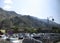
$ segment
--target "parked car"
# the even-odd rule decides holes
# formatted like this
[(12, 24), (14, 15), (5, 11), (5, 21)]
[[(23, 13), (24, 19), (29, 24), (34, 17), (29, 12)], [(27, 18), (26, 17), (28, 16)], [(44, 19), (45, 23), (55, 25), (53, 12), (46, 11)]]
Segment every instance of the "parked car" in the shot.
[(9, 37), (4, 34), (2, 35), (0, 35), (1, 39), (7, 39)]

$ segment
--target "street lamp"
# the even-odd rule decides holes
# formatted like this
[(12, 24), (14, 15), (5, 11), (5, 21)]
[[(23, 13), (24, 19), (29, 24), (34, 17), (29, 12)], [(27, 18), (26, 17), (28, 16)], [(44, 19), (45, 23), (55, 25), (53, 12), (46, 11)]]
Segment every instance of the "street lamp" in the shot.
[(49, 19), (51, 18), (52, 22), (53, 25), (54, 18), (50, 16), (51, 17), (47, 17), (48, 28), (50, 28), (49, 20), (50, 21)]

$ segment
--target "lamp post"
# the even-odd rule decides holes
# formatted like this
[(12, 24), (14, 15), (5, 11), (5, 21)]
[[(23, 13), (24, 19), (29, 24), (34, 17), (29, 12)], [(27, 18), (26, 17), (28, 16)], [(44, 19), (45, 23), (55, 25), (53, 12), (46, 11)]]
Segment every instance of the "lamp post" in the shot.
[(52, 28), (50, 26), (50, 20), (48, 19), (52, 18), (51, 19), (53, 25), (54, 18), (50, 16), (50, 17), (47, 17), (48, 28)]

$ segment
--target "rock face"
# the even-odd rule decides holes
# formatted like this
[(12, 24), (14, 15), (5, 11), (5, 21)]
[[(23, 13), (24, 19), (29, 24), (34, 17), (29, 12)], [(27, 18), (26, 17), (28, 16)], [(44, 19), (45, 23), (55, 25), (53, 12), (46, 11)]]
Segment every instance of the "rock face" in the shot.
[(25, 15), (17, 14), (16, 12), (12, 11), (6, 11), (1, 8), (0, 9), (0, 29), (9, 29), (15, 26), (19, 28), (22, 27), (28, 27), (32, 28), (33, 26), (33, 28), (46, 27), (49, 25), (50, 27), (53, 26), (58, 26), (59, 28), (60, 25), (54, 22), (50, 21), (49, 22), (48, 24), (46, 19), (39, 19), (35, 17), (29, 15)]

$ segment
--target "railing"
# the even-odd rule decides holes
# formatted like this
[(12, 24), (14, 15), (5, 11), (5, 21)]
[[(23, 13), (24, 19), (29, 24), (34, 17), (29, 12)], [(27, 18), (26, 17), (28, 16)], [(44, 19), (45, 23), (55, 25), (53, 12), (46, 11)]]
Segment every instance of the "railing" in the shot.
[(22, 43), (42, 43), (42, 41), (34, 39), (35, 38), (25, 38)]
[(39, 43), (42, 43), (42, 41), (32, 38), (31, 39)]

